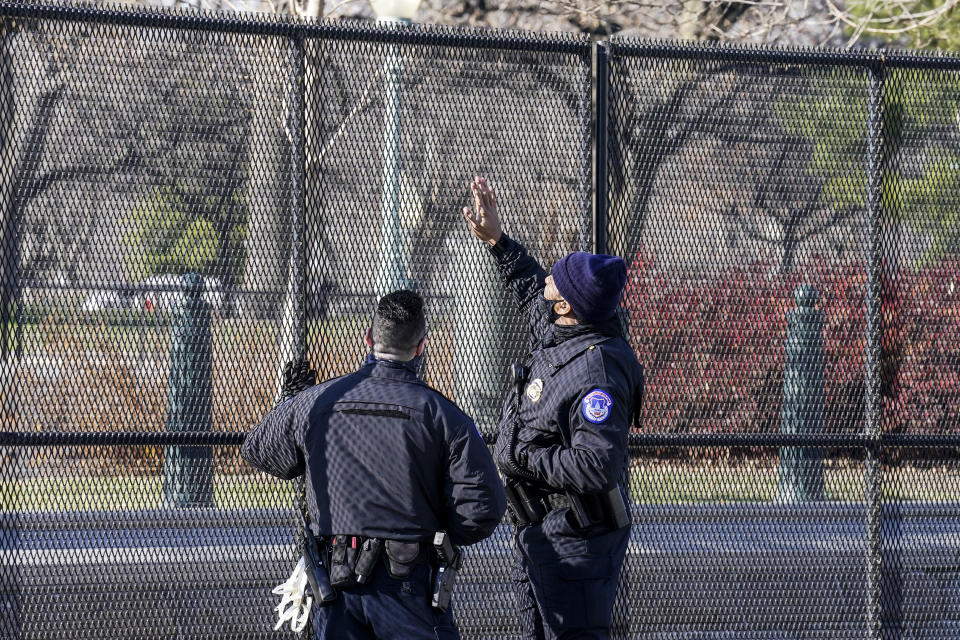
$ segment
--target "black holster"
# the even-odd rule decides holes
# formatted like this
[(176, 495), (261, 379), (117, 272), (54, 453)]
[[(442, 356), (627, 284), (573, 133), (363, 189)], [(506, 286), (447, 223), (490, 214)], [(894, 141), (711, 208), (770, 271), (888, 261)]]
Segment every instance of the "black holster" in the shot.
[(511, 518), (516, 526), (524, 526), (541, 522), (551, 510), (559, 508), (569, 508), (576, 525), (582, 529), (592, 525), (603, 524), (614, 530), (621, 528), (631, 523), (629, 510), (618, 486), (599, 494), (554, 493), (521, 480), (511, 479), (506, 482), (505, 491)]
[(431, 603), (432, 607), (442, 612), (447, 611), (450, 605), (458, 573), (462, 563), (462, 554), (460, 549), (451, 543), (448, 533), (441, 531), (435, 534), (433, 544), (437, 561), (434, 573), (434, 583)]
[[(316, 604), (321, 606), (337, 599), (337, 592), (331, 584), (327, 564), (325, 559), (326, 553), (318, 547), (318, 540), (314, 538), (308, 526), (304, 526), (303, 557), (307, 564), (306, 571), (308, 582)], [(325, 549), (326, 545), (320, 544)]]
[(570, 493), (566, 494), (571, 501), (571, 509), (581, 528), (594, 524), (603, 524), (612, 529), (619, 529), (631, 523), (631, 519), (628, 507), (618, 485), (609, 490), (603, 493), (578, 495)]
[(360, 549), (356, 536), (335, 535), (331, 547), (330, 574), (330, 582), (334, 588), (344, 588), (354, 586), (356, 582), (355, 568)]
[(532, 484), (511, 478), (505, 482), (505, 492), (511, 518), (516, 526), (523, 526), (540, 522), (545, 518), (551, 507), (547, 499), (548, 493)]

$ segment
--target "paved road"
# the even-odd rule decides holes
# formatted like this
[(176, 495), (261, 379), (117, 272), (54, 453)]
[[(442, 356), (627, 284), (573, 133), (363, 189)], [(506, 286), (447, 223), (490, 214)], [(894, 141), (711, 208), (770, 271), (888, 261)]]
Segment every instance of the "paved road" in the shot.
[[(0, 585), (8, 620), (16, 616), (23, 632), (0, 637), (23, 638), (233, 637), (254, 638), (290, 637), (271, 633), (274, 599), (268, 592), (293, 567), (292, 513), (278, 510), (231, 512), (197, 509), (180, 511), (8, 515), (0, 519)], [(865, 590), (867, 558), (865, 510), (859, 505), (827, 503), (801, 506), (757, 504), (692, 507), (644, 507), (637, 510), (617, 612), (618, 637), (649, 640), (714, 638), (789, 639), (863, 637), (867, 627)], [(884, 511), (884, 613), (889, 638), (958, 638), (960, 627), (960, 504), (896, 505)], [(490, 539), (472, 548), (457, 591), (458, 617), (466, 637), (509, 637), (514, 630), (509, 577), (510, 533), (502, 526)]]

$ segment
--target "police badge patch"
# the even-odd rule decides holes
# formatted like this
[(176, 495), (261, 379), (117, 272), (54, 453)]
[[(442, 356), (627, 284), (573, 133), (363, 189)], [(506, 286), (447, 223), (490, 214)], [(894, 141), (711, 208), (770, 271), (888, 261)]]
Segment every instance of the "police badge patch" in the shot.
[(534, 402), (536, 402), (540, 399), (543, 388), (543, 381), (538, 378), (532, 381), (527, 387), (526, 392), (527, 397)]
[(582, 401), (582, 411), (585, 418), (592, 423), (602, 423), (609, 417), (611, 408), (613, 403), (609, 394), (599, 389), (595, 389), (587, 394)]

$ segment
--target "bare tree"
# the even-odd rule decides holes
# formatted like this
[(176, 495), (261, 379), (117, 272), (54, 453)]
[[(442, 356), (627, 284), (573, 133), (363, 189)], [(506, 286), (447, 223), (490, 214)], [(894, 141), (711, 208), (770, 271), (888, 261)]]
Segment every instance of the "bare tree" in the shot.
[[(0, 345), (0, 422), (5, 430), (15, 430), (18, 417), (16, 390), (14, 383), (15, 365), (10, 352), (13, 347), (13, 304), (16, 294), (18, 261), (16, 247), (17, 230), (13, 204), (14, 190), (14, 173), (5, 168), (13, 166), (16, 141), (14, 135), (14, 106), (12, 58), (10, 52), (10, 42), (14, 25), (8, 19), (0, 19), (0, 254)], [(9, 452), (0, 453), (0, 464), (6, 464), (9, 458), (16, 458), (19, 452), (15, 449)]]
[(892, 41), (915, 48), (928, 48), (954, 51), (960, 43), (960, 34), (956, 9), (960, 0), (943, 0), (939, 2), (928, 2), (924, 0), (898, 0), (890, 2), (877, 2), (873, 0), (849, 0), (845, 2), (826, 0), (827, 7), (832, 18), (845, 27), (847, 37), (846, 46), (853, 46), (866, 39), (878, 38), (882, 41)]
[[(133, 162), (135, 138), (133, 121), (116, 101), (102, 101), (94, 114), (84, 106), (83, 74), (77, 71), (99, 55), (87, 29), (77, 28), (65, 34), (54, 34), (41, 22), (7, 20), (5, 24), (2, 47), (8, 59), (13, 49), (42, 65), (42, 71), (28, 83), (17, 78), (17, 72), (4, 65), (4, 122), (3, 146), (4, 184), (2, 201), (4, 228), (6, 290), (10, 290), (12, 280), (16, 280), (19, 266), (27, 276), (35, 275), (51, 265), (69, 277), (75, 276), (93, 229), (91, 219), (72, 220), (67, 231), (55, 227), (59, 224), (53, 216), (29, 216), (30, 205), (57, 184), (86, 182), (120, 174)], [(107, 122), (113, 130), (110, 140), (93, 141), (94, 146), (77, 155), (51, 151), (51, 140), (67, 136), (81, 146), (85, 132), (100, 130)], [(23, 238), (30, 235), (32, 249), (28, 254), (23, 251)]]
[[(249, 168), (247, 157), (254, 108), (251, 86), (253, 82), (234, 46), (194, 34), (180, 33), (172, 36), (165, 44), (150, 49), (159, 62), (155, 68), (142, 69), (138, 81), (145, 97), (129, 107), (152, 114), (149, 126), (140, 134), (149, 142), (140, 146), (137, 165), (130, 170), (137, 199), (125, 214), (126, 273), (137, 279), (159, 273), (178, 273), (190, 270), (217, 277), (224, 286), (228, 304), (243, 271), (245, 255), (242, 235), (249, 218), (250, 202), (247, 191)], [(208, 64), (212, 52), (218, 53), (218, 65)]]
[[(748, 238), (762, 246), (777, 248), (779, 268), (782, 273), (794, 270), (800, 250), (805, 244), (839, 226), (849, 223), (862, 211), (862, 207), (851, 205), (832, 205), (823, 198), (824, 182), (819, 180), (813, 185), (789, 175), (799, 167), (807, 166), (812, 156), (812, 141), (803, 137), (786, 133), (778, 144), (780, 148), (773, 163), (766, 158), (755, 164), (748, 181), (753, 187), (753, 196), (739, 202), (732, 202), (723, 213), (725, 218), (732, 223)], [(844, 247), (839, 247), (840, 258)]]

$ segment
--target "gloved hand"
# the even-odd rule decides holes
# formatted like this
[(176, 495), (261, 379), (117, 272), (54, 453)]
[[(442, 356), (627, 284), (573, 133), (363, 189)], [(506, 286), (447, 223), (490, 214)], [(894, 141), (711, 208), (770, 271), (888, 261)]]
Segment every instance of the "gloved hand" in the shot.
[(308, 360), (300, 360), (298, 361), (289, 361), (284, 365), (282, 375), (283, 379), (281, 389), (277, 403), (281, 403), (295, 396), (304, 390), (316, 384), (317, 378), (317, 372), (311, 368)]
[(308, 591), (307, 587), (308, 581), (305, 560), (301, 557), (290, 577), (283, 583), (273, 588), (272, 593), (282, 596), (281, 602), (275, 609), (278, 614), (278, 621), (273, 630), (278, 630), (289, 620), (292, 632), (299, 633), (306, 627), (313, 600), (311, 596), (307, 595)]

